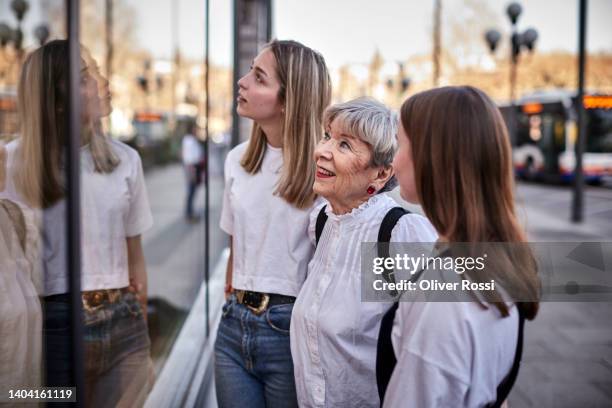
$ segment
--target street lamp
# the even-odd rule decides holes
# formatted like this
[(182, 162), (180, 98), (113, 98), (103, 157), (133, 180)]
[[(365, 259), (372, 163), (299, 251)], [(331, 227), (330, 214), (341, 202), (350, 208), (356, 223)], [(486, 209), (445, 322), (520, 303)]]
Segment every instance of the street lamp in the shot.
[(18, 22), (16, 30), (14, 32), (14, 36), (13, 40), (16, 48), (19, 53), (21, 52), (23, 39), (23, 33), (21, 27), (22, 22), (25, 15), (29, 8), (28, 3), (24, 0), (13, 0), (11, 3), (11, 8), (13, 11)]
[[(532, 53), (538, 37), (538, 32), (533, 28), (529, 28), (520, 34), (517, 29), (517, 23), (523, 9), (519, 3), (513, 2), (507, 6), (506, 12), (512, 27), (510, 54), (510, 98), (511, 104), (514, 104), (515, 97), (516, 77), (516, 72), (519, 56), (522, 50), (525, 49)], [(485, 32), (485, 39), (491, 52), (494, 53), (501, 38), (500, 32), (495, 29), (490, 29)]]
[[(22, 22), (29, 9), (29, 3), (25, 0), (12, 0), (10, 7), (17, 21), (17, 27), (14, 29), (5, 22), (0, 22), (0, 48), (4, 49), (9, 43), (12, 43), (16, 51), (19, 58), (22, 56), (22, 48), (24, 36), (22, 29)], [(34, 31), (34, 36), (38, 39), (39, 45), (43, 45), (48, 40), (50, 33), (48, 26), (45, 24), (39, 24)]]

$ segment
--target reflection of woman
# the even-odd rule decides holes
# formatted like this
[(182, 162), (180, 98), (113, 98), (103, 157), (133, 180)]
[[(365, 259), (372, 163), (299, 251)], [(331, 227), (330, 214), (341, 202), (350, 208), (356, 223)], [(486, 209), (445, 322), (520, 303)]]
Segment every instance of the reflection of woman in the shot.
[[(309, 228), (310, 238), (314, 242), (317, 221), (322, 215), (321, 206), (327, 217), (313, 258), (308, 267), (308, 276), (295, 304), (291, 325), (291, 348), (295, 366), (296, 386), (300, 407), (374, 407), (379, 405), (375, 374), (376, 344), (381, 319), (389, 303), (365, 303), (361, 301), (361, 287), (360, 250), (362, 242), (376, 242), (385, 217), (397, 205), (393, 199), (382, 193), (394, 187), (391, 164), (396, 148), (397, 118), (387, 107), (372, 99), (362, 98), (329, 107), (325, 114), (325, 135), (318, 144), (314, 156), (317, 168), (314, 191), (328, 201), (311, 212)], [(391, 242), (433, 242), (436, 238), (433, 228), (423, 216), (409, 214), (399, 218), (395, 224), (386, 225), (391, 231)]]
[(225, 167), (226, 180), (221, 225), (222, 229), (232, 236), (230, 260), (228, 264), (227, 293), (234, 291), (225, 305), (215, 346), (215, 375), (217, 398), (221, 407), (297, 407), (289, 338), (289, 326), (293, 304), (306, 276), (306, 270), (313, 248), (307, 237), (308, 214), (314, 203), (315, 196), (312, 189), (315, 171), (311, 158), (316, 142), (322, 134), (322, 114), (330, 99), (330, 79), (322, 55), (294, 41), (273, 41), (262, 50), (254, 60), (250, 71), (239, 81), (238, 114), (255, 121), (250, 141), (234, 148), (227, 156)]
[[(145, 189), (140, 159), (135, 151), (120, 143), (107, 138), (100, 132), (99, 118), (110, 113), (110, 94), (107, 81), (102, 79), (89, 56), (85, 52), (80, 82), (82, 133), (81, 165), (82, 261), (81, 283), (85, 330), (85, 365), (87, 388), (87, 406), (142, 406), (147, 390), (150, 343), (143, 308), (146, 303), (146, 276), (140, 234), (151, 226), (152, 220)], [(48, 386), (72, 385), (70, 374), (70, 353), (69, 302), (65, 256), (66, 252), (63, 148), (67, 139), (65, 131), (67, 121), (68, 41), (52, 41), (30, 54), (24, 64), (19, 86), (19, 109), (21, 117), (21, 138), (7, 145), (9, 176), (6, 187), (10, 195), (32, 207), (42, 209), (44, 244), (43, 251), (46, 360)], [(141, 291), (139, 299), (128, 289), (130, 278)]]
[[(423, 92), (408, 99), (401, 108), (401, 124), (399, 134), (399, 150), (393, 163), (404, 200), (420, 204), (440, 235), (440, 241), (449, 243), (524, 242), (525, 238), (515, 216), (513, 190), (514, 186), (510, 145), (502, 116), (492, 101), (483, 92), (471, 87), (445, 87)], [(381, 333), (381, 338), (390, 336), (397, 362), (390, 379), (384, 400), (384, 407), (416, 406), (421, 407), (482, 407), (504, 398), (497, 394), (497, 388), (511, 371), (517, 348), (517, 338), (523, 318), (533, 319), (537, 313), (538, 283), (533, 255), (525, 246), (522, 257), (511, 258), (511, 263), (502, 264), (497, 258), (505, 256), (504, 252), (488, 253), (490, 261), (502, 267), (487, 267), (476, 275), (466, 271), (461, 278), (485, 283), (491, 279), (508, 282), (519, 289), (522, 295), (535, 303), (514, 303), (496, 286), (496, 290), (476, 293), (473, 302), (400, 302), (391, 333)], [(424, 271), (424, 277), (433, 271)]]
[[(0, 336), (2, 340), (0, 344), (0, 386), (2, 390), (35, 388), (41, 386), (41, 348), (42, 314), (37, 289), (40, 284), (38, 261), (38, 232), (30, 212), (25, 208), (10, 200), (0, 198)], [(0, 143), (0, 194), (4, 189), (5, 181), (4, 146)], [(17, 402), (15, 406), (24, 406)]]

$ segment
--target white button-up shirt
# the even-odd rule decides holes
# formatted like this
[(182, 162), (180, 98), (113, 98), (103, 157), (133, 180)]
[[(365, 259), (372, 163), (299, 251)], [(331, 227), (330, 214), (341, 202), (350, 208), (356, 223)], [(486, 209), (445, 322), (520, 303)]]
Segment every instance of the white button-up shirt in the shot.
[[(365, 203), (348, 214), (335, 215), (328, 204), (326, 210), (328, 218), (313, 258), (308, 267), (308, 275), (294, 306), (290, 329), (291, 346), (299, 405), (303, 407), (364, 407), (379, 406), (375, 369), (377, 341), (381, 319), (391, 303), (361, 302), (361, 242), (376, 242), (381, 223), (387, 212), (398, 204), (385, 194), (373, 196)], [(415, 214), (409, 214), (401, 217), (391, 234), (391, 242), (436, 242), (437, 236), (434, 229), (426, 218)], [(316, 220), (322, 204), (311, 212), (308, 237), (314, 242)]]

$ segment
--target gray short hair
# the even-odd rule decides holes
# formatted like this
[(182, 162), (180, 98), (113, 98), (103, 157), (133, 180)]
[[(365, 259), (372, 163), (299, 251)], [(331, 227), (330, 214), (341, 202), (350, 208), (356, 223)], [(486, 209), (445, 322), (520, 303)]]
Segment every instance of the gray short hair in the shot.
[[(325, 110), (324, 117), (324, 124), (327, 128), (335, 119), (343, 132), (360, 139), (370, 145), (373, 151), (371, 165), (375, 167), (390, 167), (397, 149), (397, 142), (398, 120), (397, 114), (380, 102), (370, 97), (361, 97), (347, 102), (332, 105)], [(388, 191), (394, 188), (398, 184), (393, 176), (379, 192)]]

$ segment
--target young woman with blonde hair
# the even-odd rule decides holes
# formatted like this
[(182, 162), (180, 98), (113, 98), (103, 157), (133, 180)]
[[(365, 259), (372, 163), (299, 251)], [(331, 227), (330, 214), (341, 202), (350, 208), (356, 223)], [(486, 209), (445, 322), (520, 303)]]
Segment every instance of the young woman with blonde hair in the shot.
[[(384, 397), (384, 407), (414, 406), (423, 407), (451, 406), (456, 407), (499, 406), (504, 400), (516, 377), (521, 354), (523, 319), (534, 319), (538, 311), (539, 283), (535, 258), (525, 243), (526, 237), (516, 217), (514, 202), (514, 185), (510, 142), (502, 116), (492, 100), (480, 90), (467, 86), (437, 88), (414, 95), (402, 104), (398, 137), (399, 147), (393, 165), (400, 187), (401, 196), (407, 201), (420, 204), (439, 235), (439, 244), (447, 248), (444, 257), (453, 257), (456, 251), (488, 249), (484, 270), (464, 272), (450, 269), (443, 277), (461, 282), (466, 280), (473, 283), (495, 281), (495, 289), (470, 292), (454, 301), (429, 301), (425, 298), (397, 303), (384, 318), (379, 341), (379, 350), (395, 354), (393, 359), (378, 354), (379, 361), (397, 361), (389, 379), (378, 373), (379, 389)], [(441, 271), (425, 268), (419, 279), (434, 279)], [(387, 339), (390, 343), (386, 350), (380, 347)], [(469, 243), (458, 248), (454, 243)]]
[[(82, 267), (81, 272), (87, 393), (83, 396), (88, 406), (142, 406), (149, 386), (150, 346), (146, 322), (146, 271), (140, 236), (152, 223), (140, 159), (136, 151), (103, 135), (99, 120), (111, 112), (109, 84), (99, 73), (93, 60), (83, 49), (80, 82), (82, 147), (80, 153), (82, 229), (81, 238)], [(56, 40), (48, 43), (31, 53), (24, 62), (18, 92), (18, 103), (21, 128), (20, 137), (7, 145), (7, 178), (5, 196), (38, 211), (43, 231), (42, 261), (44, 266), (43, 302), (45, 315), (44, 328), (47, 386), (72, 386), (70, 363), (71, 343), (66, 245), (65, 159), (64, 150), (67, 141), (68, 99), (68, 41)], [(141, 289), (139, 294), (134, 293), (133, 287)]]
[(227, 270), (226, 301), (215, 345), (215, 377), (218, 403), (222, 407), (297, 407), (295, 386), (289, 339), (289, 326), (294, 301), (305, 279), (313, 248), (307, 236), (309, 213), (315, 202), (315, 195), (312, 189), (315, 175), (315, 165), (312, 159), (315, 147), (323, 132), (322, 117), (331, 96), (330, 77), (323, 58), (319, 53), (295, 41), (271, 41), (256, 57), (249, 72), (239, 80), (238, 114), (254, 121), (250, 140), (237, 146), (228, 154), (225, 165), (225, 187), (221, 226), (231, 237), (231, 253)]

